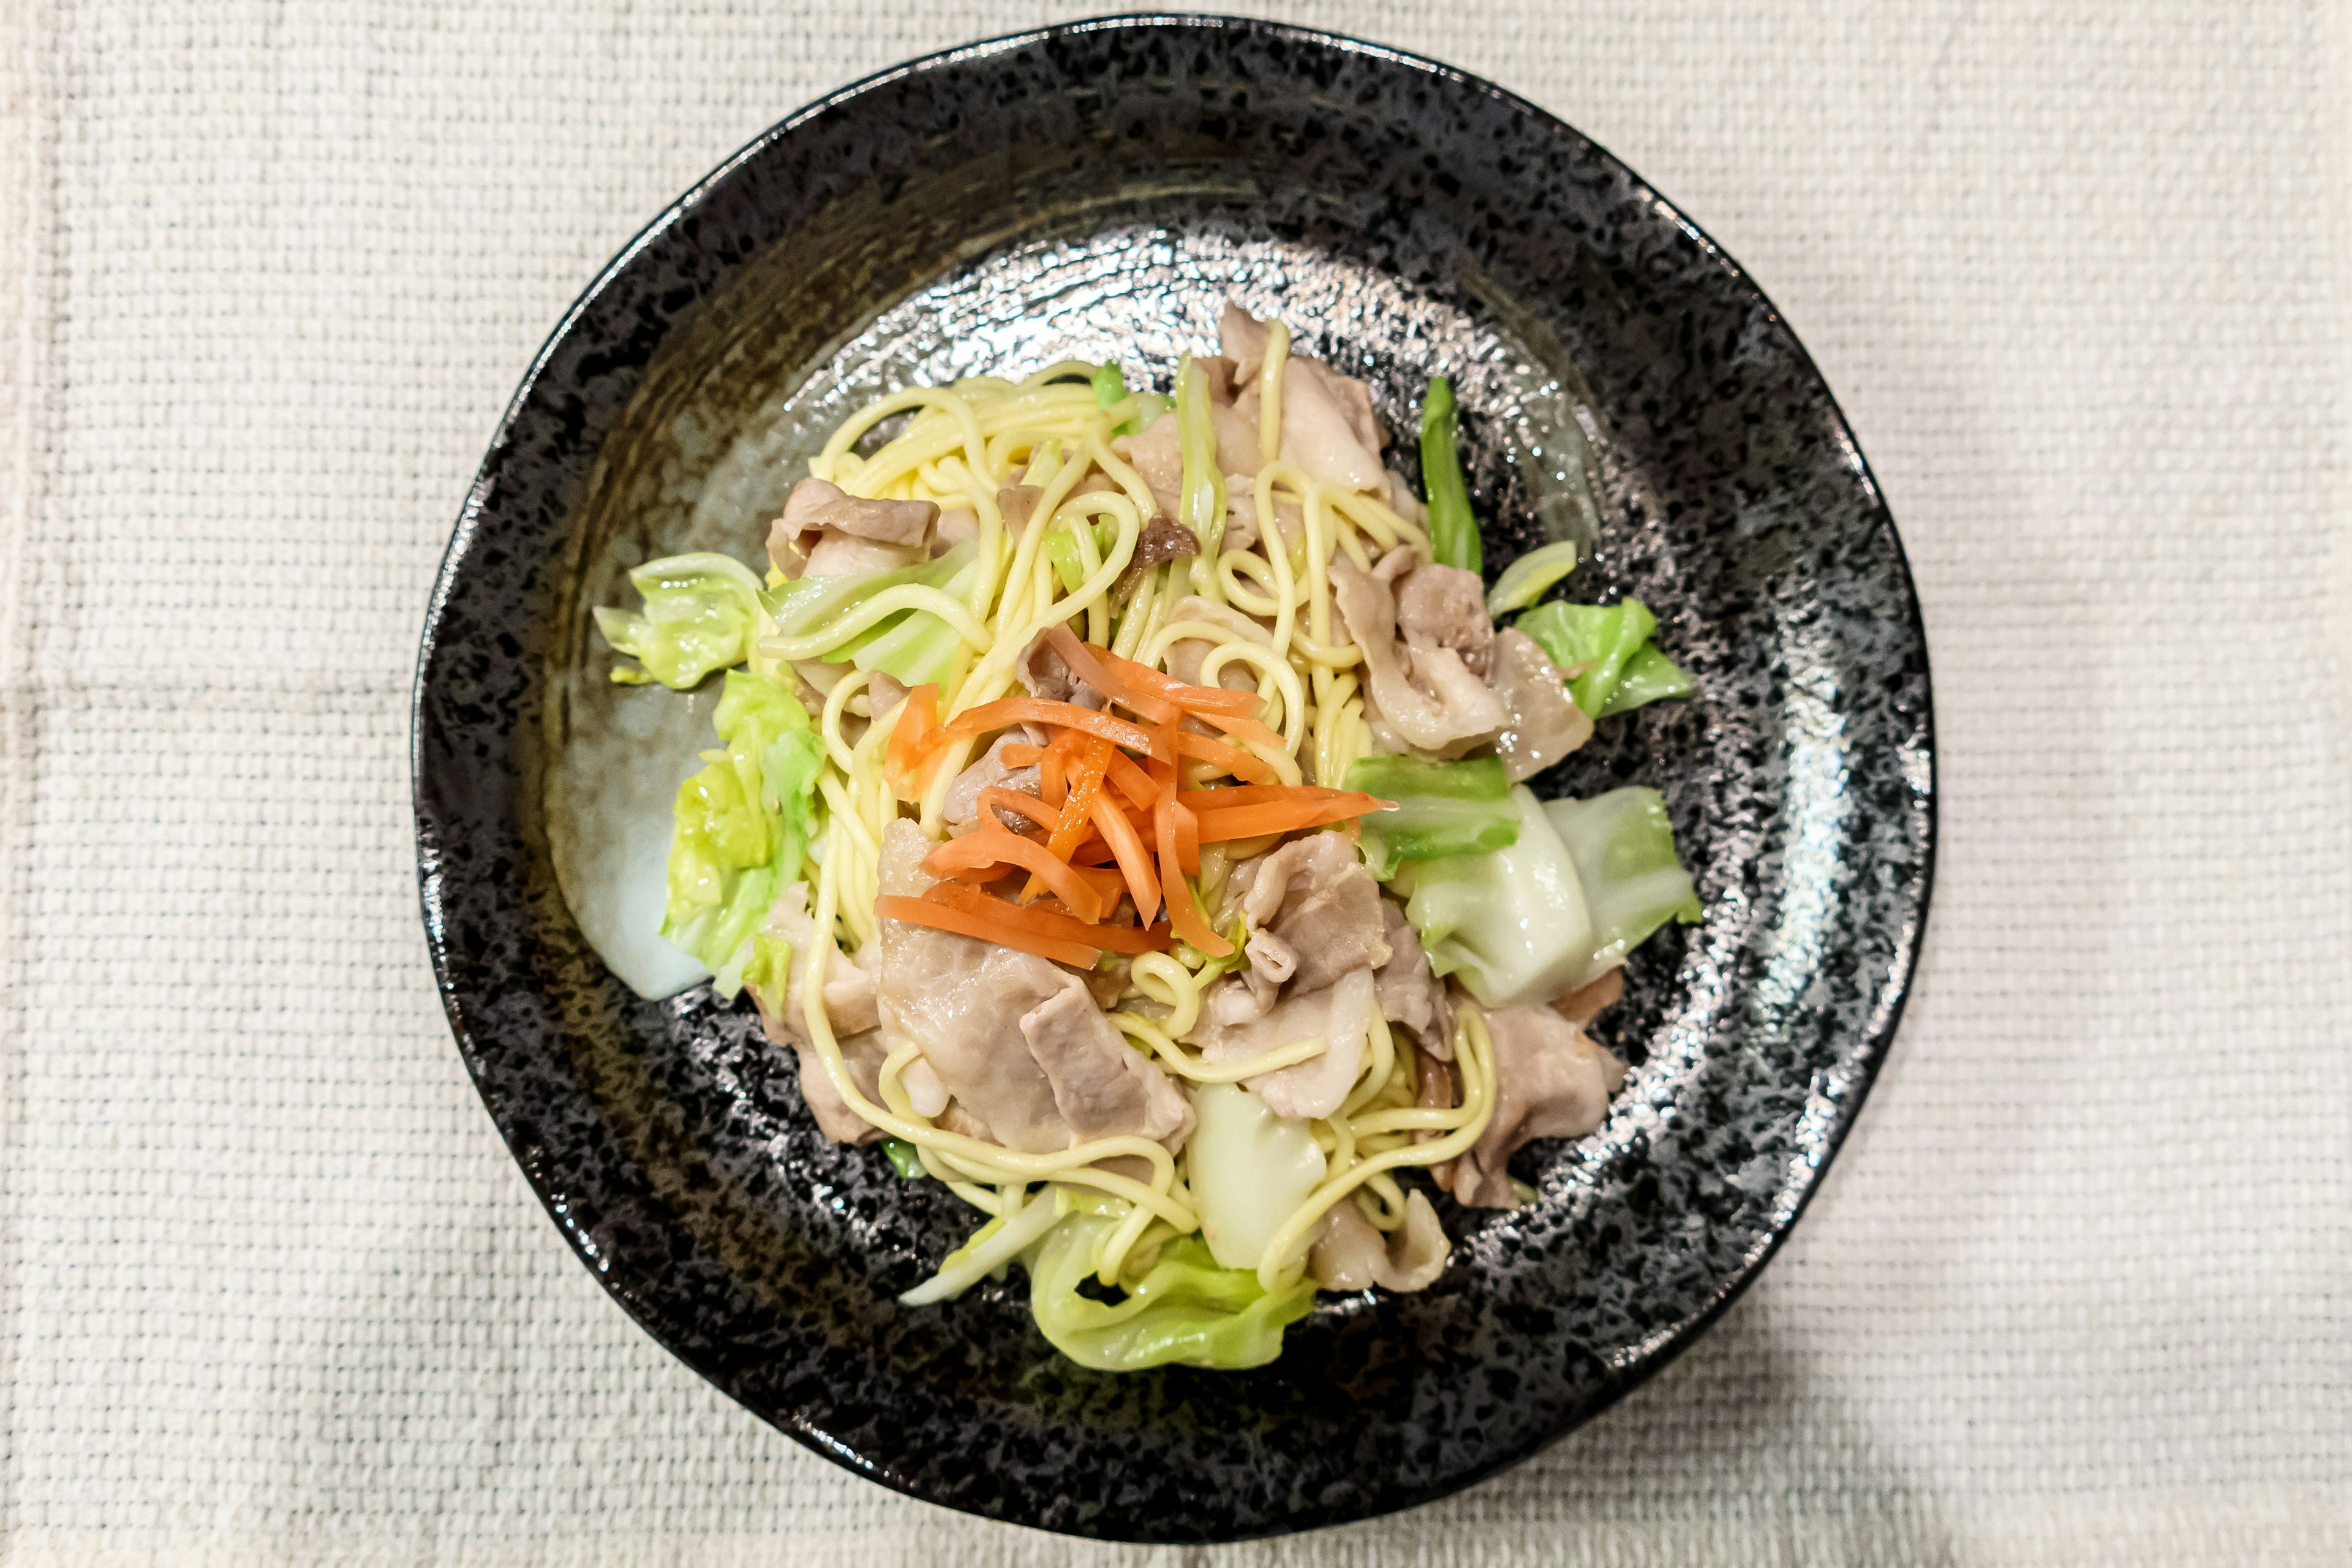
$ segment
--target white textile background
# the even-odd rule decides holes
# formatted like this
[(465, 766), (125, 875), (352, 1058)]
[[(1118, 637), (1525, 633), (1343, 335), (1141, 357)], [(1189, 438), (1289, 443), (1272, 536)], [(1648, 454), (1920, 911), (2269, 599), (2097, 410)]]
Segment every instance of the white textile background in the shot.
[(1623, 155), (1751, 268), (1814, 351), (1883, 479), (1920, 579), (1937, 683), (1944, 847), (1917, 999), (1857, 1133), (1791, 1245), (1715, 1333), (1651, 1385), (1548, 1455), (1460, 1498), (1393, 1521), (1221, 1552), (1119, 1552), (980, 1523), (886, 1494), (811, 1457), (699, 1383), (630, 1324), (560, 1245), (468, 1089), (437, 1010), (416, 919), (405, 766), (410, 669), (428, 584), (467, 482), (520, 373), (572, 295), (643, 220), (756, 132), (816, 94), (904, 57), (1079, 10), (1048, 4), (541, 0), (18, 1), (0, 6), (0, 1557), (12, 1563), (2339, 1563), (2352, 1550), (2352, 807), (2345, 761), (2352, 81), (2338, 8), (2321, 3), (1751, 5), (1302, 0), (1285, 15), (1439, 56), (1531, 95)]

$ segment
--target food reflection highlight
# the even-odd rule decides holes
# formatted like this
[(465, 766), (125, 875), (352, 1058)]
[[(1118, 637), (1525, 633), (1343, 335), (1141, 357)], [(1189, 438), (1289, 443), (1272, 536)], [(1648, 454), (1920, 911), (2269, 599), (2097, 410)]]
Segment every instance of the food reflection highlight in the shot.
[(1364, 383), (1291, 352), (1288, 328), (1226, 306), (1216, 355), (1185, 356), (1159, 392), (1129, 389), (1128, 366), (1064, 362), (1020, 382), (983, 377), (885, 396), (836, 429), (769, 531), (765, 574), (719, 553), (656, 560), (630, 574), (641, 605), (596, 612), (620, 680), (690, 689), (718, 674), (717, 745), (677, 793), (663, 937), (700, 960), (722, 996), (749, 992), (771, 1039), (797, 1052), (803, 1097), (827, 1137), (879, 1150), (908, 1179), (938, 1179), (989, 1218), (904, 1304), (927, 1308), (1021, 1264), (1040, 1331), (1070, 1360), (1104, 1370), (1265, 1364), (1319, 1289), (1417, 1291), (1442, 1276), (1450, 1248), (1423, 1180), (1461, 1205), (1510, 1207), (1532, 1195), (1506, 1166), (1525, 1142), (1592, 1131), (1625, 1071), (1584, 1029), (1620, 993), (1624, 955), (1666, 921), (1700, 916), (1654, 789), (1542, 804), (1523, 782), (1583, 745), (1599, 720), (1691, 689), (1641, 604), (1539, 603), (1577, 564), (1565, 543), (1529, 552), (1486, 585), (1449, 384), (1433, 380), (1417, 435), (1429, 505), (1383, 459), (1385, 434)]

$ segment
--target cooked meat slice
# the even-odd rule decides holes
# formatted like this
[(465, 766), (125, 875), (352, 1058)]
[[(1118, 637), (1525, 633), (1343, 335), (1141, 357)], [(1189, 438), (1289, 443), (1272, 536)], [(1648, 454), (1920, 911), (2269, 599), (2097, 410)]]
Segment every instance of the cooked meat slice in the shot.
[(877, 719), (887, 715), (908, 695), (908, 688), (895, 678), (883, 671), (877, 670), (869, 673), (866, 687), (869, 716)]
[(1094, 710), (1105, 708), (1108, 699), (1076, 676), (1041, 631), (1016, 663), (1015, 675), (1032, 697), (1058, 700)]
[[(1412, 748), (1438, 756), (1454, 757), (1497, 736), (1507, 720), (1499, 700), (1449, 647), (1412, 647), (1398, 644), (1396, 601), (1383, 574), (1363, 573), (1341, 557), (1334, 557), (1329, 570), (1335, 599), (1361, 658), (1368, 687), (1367, 719), (1376, 719)], [(1398, 552), (1381, 563), (1388, 569)]]
[(1451, 1188), (1459, 1202), (1478, 1206), (1511, 1207), (1517, 1202), (1505, 1170), (1509, 1154), (1531, 1140), (1548, 1137), (1580, 1137), (1597, 1129), (1605, 1118), (1610, 1099), (1624, 1080), (1625, 1065), (1549, 1007), (1514, 1007), (1486, 1015), (1494, 1048), (1496, 1096), (1493, 1117), (1477, 1143), (1454, 1164)]
[[(768, 932), (791, 945), (786, 996), (779, 998), (754, 994), (769, 1036), (781, 1043), (799, 1044), (806, 1039), (804, 1017), (806, 975), (819, 942), (809, 907), (809, 887), (804, 881), (788, 884), (772, 905), (765, 922)], [(827, 956), (824, 994), (826, 1016), (836, 1037), (842, 1038), (877, 1027), (877, 988), (873, 976), (852, 957), (835, 952)]]
[(958, 544), (977, 539), (980, 533), (980, 521), (976, 510), (967, 505), (943, 508), (927, 551), (934, 560), (949, 552)]
[(1378, 1287), (1403, 1294), (1425, 1289), (1441, 1275), (1449, 1256), (1449, 1247), (1432, 1204), (1416, 1189), (1407, 1195), (1404, 1223), (1395, 1233), (1383, 1237), (1351, 1198), (1331, 1208), (1308, 1258), (1308, 1271), (1323, 1289), (1345, 1292)]
[(1219, 329), (1220, 347), (1223, 358), (1230, 363), (1234, 384), (1243, 389), (1258, 380), (1270, 338), (1269, 328), (1237, 304), (1228, 300), (1222, 309)]
[(1229, 498), (1234, 489), (1250, 488), (1261, 466), (1260, 436), (1255, 396), (1251, 396), (1245, 405), (1213, 403), (1210, 412), (1218, 464), (1226, 479)]
[[(877, 1001), (885, 1040), (913, 1040), (953, 1097), (989, 1126), (1004, 1146), (1030, 1152), (1055, 1152), (1070, 1145), (1070, 1129), (1055, 1105), (1053, 1086), (1033, 1055), (1020, 1026), (1022, 1016), (1076, 982), (1045, 959), (982, 941), (887, 919), (880, 922)], [(901, 818), (886, 829), (880, 871), (882, 892), (918, 897), (935, 880), (920, 868), (932, 845), (912, 820)]]
[(1129, 464), (1149, 487), (1160, 513), (1174, 519), (1181, 511), (1182, 466), (1178, 420), (1172, 407), (1138, 434), (1114, 439), (1111, 450)]
[[(1382, 441), (1368, 388), (1360, 380), (1343, 375), (1314, 359), (1289, 356), (1282, 371), (1282, 434), (1279, 456), (1318, 479), (1359, 490), (1384, 491), (1387, 478), (1377, 458)], [(1235, 413), (1255, 431), (1258, 410), (1256, 391), (1269, 337), (1268, 328), (1229, 300), (1220, 319), (1221, 348), (1233, 365)], [(1255, 460), (1246, 470), (1227, 466), (1230, 472), (1256, 472)]]
[(838, 575), (909, 564), (923, 559), (929, 532), (940, 514), (937, 504), (926, 501), (873, 500), (852, 496), (827, 481), (811, 477), (795, 486), (769, 535), (771, 562), (787, 577)]
[(1408, 481), (1393, 468), (1386, 471), (1386, 487), (1388, 504), (1400, 517), (1425, 529), (1427, 519), (1427, 507), (1413, 492)]
[[(1256, 510), (1255, 487), (1229, 475), (1227, 496), (1228, 513), (1223, 548), (1246, 551), (1258, 544), (1264, 534)], [(1286, 545), (1297, 546), (1305, 527), (1302, 510), (1296, 502), (1277, 500), (1274, 507), (1276, 525)]]
[(1195, 1121), (1190, 1103), (1158, 1065), (1126, 1045), (1079, 981), (1066, 975), (1065, 988), (1023, 1016), (1018, 1023), (1032, 1055), (1051, 1083), (1055, 1106), (1077, 1140), (1134, 1134), (1163, 1142), (1173, 1152), (1180, 1147)]
[(1423, 1052), (1442, 1061), (1453, 1059), (1454, 1021), (1452, 1008), (1413, 926), (1395, 902), (1381, 900), (1384, 935), (1392, 955), (1378, 973), (1378, 990), (1383, 1017), (1408, 1029)]
[(1579, 989), (1554, 1000), (1551, 1005), (1565, 1017), (1580, 1027), (1592, 1022), (1598, 1015), (1622, 999), (1623, 988), (1623, 970), (1615, 967)]
[(1245, 984), (1264, 1006), (1270, 1007), (1278, 994), (1280, 986), (1297, 973), (1299, 955), (1286, 942), (1268, 930), (1253, 931), (1243, 948), (1249, 963), (1240, 973)]
[[(1486, 676), (1496, 629), (1485, 605), (1483, 583), (1475, 573), (1432, 563), (1419, 563), (1404, 573), (1394, 587), (1398, 631), (1412, 647), (1452, 648), (1472, 672)], [(1398, 552), (1393, 552), (1381, 563), (1384, 567)]]
[[(802, 1096), (822, 1132), (831, 1141), (859, 1145), (870, 1143), (884, 1136), (882, 1131), (861, 1118), (837, 1092), (814, 1046), (804, 1039), (794, 1044)], [(869, 1031), (838, 1039), (845, 1067), (855, 1085), (869, 1103), (880, 1105), (879, 1073), (887, 1052), (879, 1031)]]
[[(1276, 1114), (1310, 1120), (1329, 1115), (1341, 1105), (1361, 1069), (1377, 994), (1370, 970), (1358, 969), (1321, 990), (1289, 994), (1256, 1019), (1228, 1026), (1220, 1017), (1255, 1005), (1237, 976), (1221, 981), (1193, 1033), (1206, 1059), (1220, 1066), (1238, 1063), (1318, 1037), (1327, 1041), (1326, 1052), (1309, 1060), (1244, 1080)], [(1240, 990), (1244, 1000), (1240, 1007), (1219, 1006), (1227, 987)]]
[[(1002, 756), (1004, 747), (1024, 741), (1021, 731), (1009, 731), (998, 736), (986, 752), (960, 773), (950, 784), (945, 796), (943, 813), (946, 821), (960, 833), (982, 826), (979, 796), (985, 788), (1000, 787), (1032, 795), (1039, 795), (1038, 772), (1034, 764), (1017, 769), (1011, 767)], [(1034, 824), (999, 807), (995, 814), (999, 821), (1013, 832), (1024, 832)]]
[(1253, 931), (1271, 931), (1296, 956), (1296, 971), (1286, 978), (1294, 994), (1319, 990), (1354, 969), (1377, 969), (1390, 962), (1393, 952), (1384, 934), (1383, 903), (1375, 881), (1343, 837), (1334, 833), (1315, 833), (1282, 845), (1262, 858), (1242, 907)]
[(1580, 747), (1593, 734), (1593, 722), (1568, 694), (1563, 675), (1534, 640), (1513, 627), (1496, 632), (1486, 678), (1507, 714), (1506, 726), (1496, 738), (1496, 749), (1511, 783), (1520, 783)]

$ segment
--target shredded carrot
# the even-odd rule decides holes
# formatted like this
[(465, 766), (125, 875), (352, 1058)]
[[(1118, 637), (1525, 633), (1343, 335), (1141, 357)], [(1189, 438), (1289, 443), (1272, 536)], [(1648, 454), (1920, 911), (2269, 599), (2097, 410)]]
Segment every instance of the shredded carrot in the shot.
[[(1091, 968), (1099, 950), (1088, 945), (1036, 932), (1000, 916), (996, 910), (1013, 911), (1015, 907), (974, 892), (971, 897), (994, 908), (978, 909), (943, 900), (883, 895), (876, 900), (877, 915), (986, 941), (1082, 968)], [(953, 888), (955, 884), (940, 883), (938, 888)]]
[[(1366, 813), (1392, 809), (1392, 804), (1359, 792), (1328, 792), (1328, 797), (1268, 801), (1200, 812), (1200, 840), (1204, 843), (1230, 841), (1313, 827), (1357, 817)], [(1229, 793), (1222, 791), (1188, 792), (1196, 809), (1209, 797)]]
[(1160, 873), (1173, 931), (1186, 942), (1213, 958), (1228, 956), (1233, 951), (1231, 943), (1214, 931), (1199, 905), (1198, 896), (1183, 874), (1181, 844), (1188, 837), (1193, 840), (1197, 870), (1197, 829), (1189, 823), (1193, 813), (1179, 800), (1172, 787), (1161, 793), (1155, 815)]
[(1066, 625), (1056, 625), (1045, 633), (1047, 642), (1079, 679), (1155, 724), (1175, 719), (1178, 710), (1174, 704), (1148, 690), (1139, 689), (1116, 667), (1129, 663), (1080, 640)]
[(1029, 870), (1034, 879), (1050, 889), (1086, 921), (1099, 921), (1105, 910), (1094, 889), (1062, 858), (1051, 853), (1048, 847), (999, 827), (982, 829), (942, 843), (924, 859), (924, 869), (936, 877), (982, 866), (1012, 865)]
[(947, 724), (946, 732), (950, 735), (979, 734), (1023, 722), (1034, 722), (1080, 731), (1137, 752), (1149, 752), (1154, 748), (1151, 733), (1134, 724), (1072, 703), (1045, 699), (1022, 697), (1000, 699), (966, 710)]
[(1164, 951), (1171, 945), (1168, 925), (1143, 927), (1081, 922), (1068, 914), (1042, 904), (1016, 906), (952, 883), (941, 882), (927, 891), (924, 900), (954, 908), (1034, 936), (1123, 953)]
[(1288, 743), (1277, 733), (1256, 720), (1216, 711), (1202, 711), (1198, 716), (1206, 722), (1215, 725), (1238, 740), (1265, 747), (1277, 753), (1287, 752)]
[(1091, 739), (1079, 731), (1064, 731), (1042, 749), (1037, 764), (1040, 771), (1041, 795), (1049, 805), (1058, 808), (1065, 804), (1069, 787), (1069, 770), (1074, 761), (1082, 754)]
[(1126, 891), (1125, 877), (1114, 867), (1096, 867), (1073, 864), (1071, 869), (1092, 887), (1101, 900), (1104, 910), (1112, 910)]
[(1066, 861), (1076, 845), (1083, 839), (1096, 802), (1100, 794), (1110, 757), (1117, 754), (1110, 743), (1097, 739), (1084, 742), (1084, 750), (1077, 761), (1076, 775), (1066, 780), (1066, 792), (1046, 847), (1056, 858)]
[(945, 736), (940, 731), (936, 715), (940, 688), (936, 683), (927, 683), (911, 689), (905, 698), (885, 755), (885, 773), (897, 799), (919, 800), (927, 790), (929, 768), (944, 747)]
[(1003, 747), (999, 754), (1001, 759), (1008, 767), (1016, 768), (1036, 764), (1040, 762), (1045, 747), (1023, 742), (1013, 742)]
[(1091, 820), (1111, 849), (1124, 876), (1140, 920), (1149, 922), (1159, 909), (1160, 890), (1149, 857), (1132, 822), (1107, 797), (1097, 793), (1091, 809)]
[(1191, 712), (1223, 712), (1246, 718), (1257, 715), (1264, 707), (1264, 700), (1255, 692), (1188, 684), (1150, 667), (1104, 651), (1097, 656), (1105, 667), (1132, 688)]
[[(1134, 808), (1147, 812), (1153, 809), (1160, 791), (1158, 784), (1132, 761), (1122, 754), (1114, 752), (1108, 764), (1108, 779)], [(1154, 761), (1154, 770), (1167, 765)]]
[(1030, 820), (1049, 830), (1055, 825), (1058, 814), (1037, 796), (1000, 786), (989, 786), (980, 791), (979, 803), (983, 812), (1001, 807)]
[(1255, 755), (1202, 735), (1187, 732), (1177, 733), (1174, 743), (1180, 755), (1213, 763), (1235, 777), (1264, 784), (1276, 784), (1279, 777), (1271, 766)]

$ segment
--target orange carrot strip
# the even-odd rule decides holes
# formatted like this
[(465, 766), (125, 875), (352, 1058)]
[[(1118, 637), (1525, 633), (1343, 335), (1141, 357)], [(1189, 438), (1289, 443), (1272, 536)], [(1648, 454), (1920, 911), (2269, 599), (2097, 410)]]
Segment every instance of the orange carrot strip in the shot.
[(1197, 877), (1201, 872), (1199, 823), (1198, 815), (1179, 799), (1177, 814), (1178, 858), (1181, 868), (1189, 875)]
[(1087, 924), (1045, 902), (1016, 907), (954, 884), (940, 883), (926, 893), (927, 900), (959, 907), (1033, 934), (1123, 953), (1164, 951), (1172, 944), (1166, 923), (1146, 928), (1118, 924)]
[(1279, 776), (1271, 766), (1256, 755), (1201, 735), (1180, 731), (1174, 742), (1179, 754), (1215, 764), (1235, 777), (1264, 784), (1276, 784)]
[(1112, 910), (1126, 891), (1125, 877), (1114, 867), (1092, 867), (1073, 864), (1071, 869), (1095, 889), (1101, 900), (1104, 910)]
[[(877, 915), (994, 942), (1085, 969), (1092, 967), (1099, 951), (1088, 945), (1036, 933), (999, 917), (994, 910), (978, 910), (945, 901), (884, 894), (876, 900)], [(987, 900), (1009, 910), (1013, 907), (998, 900)]]
[(885, 772), (896, 799), (919, 800), (925, 791), (929, 767), (945, 742), (938, 728), (937, 707), (940, 687), (935, 683), (926, 683), (908, 691), (885, 754)]
[(1233, 945), (1212, 928), (1190, 883), (1185, 880), (1181, 864), (1181, 844), (1184, 837), (1195, 836), (1184, 821), (1193, 814), (1180, 803), (1172, 787), (1161, 793), (1155, 814), (1160, 873), (1173, 931), (1186, 942), (1214, 959), (1231, 954)]
[(1139, 919), (1148, 923), (1158, 910), (1161, 893), (1148, 856), (1132, 823), (1111, 801), (1098, 794), (1092, 805), (1091, 819), (1113, 851), (1137, 908)]
[(924, 868), (935, 877), (981, 866), (1009, 865), (1024, 868), (1089, 922), (1100, 920), (1105, 910), (1094, 889), (1062, 859), (1045, 847), (1001, 828), (985, 828), (945, 842), (934, 849), (923, 861)]
[[(1135, 808), (1148, 812), (1153, 809), (1160, 791), (1154, 780), (1147, 775), (1144, 770), (1122, 754), (1114, 752), (1108, 764), (1108, 779)], [(1165, 765), (1155, 761), (1152, 764), (1155, 770)]]
[(983, 811), (1001, 807), (1036, 823), (1049, 830), (1055, 825), (1058, 814), (1038, 797), (1001, 786), (988, 786), (980, 792), (979, 802)]
[(1077, 730), (1138, 752), (1150, 752), (1154, 742), (1150, 732), (1130, 722), (1068, 702), (1027, 697), (1000, 699), (962, 712), (945, 727), (950, 735), (980, 734), (1024, 721)]
[(1146, 665), (1105, 652), (1097, 656), (1109, 670), (1130, 686), (1192, 712), (1221, 711), (1243, 717), (1254, 717), (1263, 710), (1264, 702), (1256, 692), (1189, 684)]
[(1363, 799), (1323, 802), (1277, 803), (1200, 814), (1200, 839), (1204, 843), (1230, 841), (1298, 830), (1357, 817), (1369, 810), (1391, 810), (1391, 803)]
[(1148, 690), (1138, 689), (1111, 661), (1116, 658), (1080, 640), (1064, 625), (1056, 625), (1045, 633), (1047, 642), (1076, 677), (1109, 699), (1158, 724), (1176, 718), (1176, 706)]
[(1004, 746), (998, 754), (1008, 767), (1016, 768), (1036, 764), (1041, 759), (1045, 748), (1037, 745), (1013, 742)]
[[(1187, 805), (1201, 813), (1263, 804), (1336, 800), (1351, 793), (1322, 786), (1307, 785), (1286, 785), (1277, 784), (1266, 785), (1253, 784), (1210, 787), (1184, 792)], [(1362, 795), (1367, 801), (1374, 797)]]
[(1202, 711), (1199, 717), (1240, 740), (1264, 746), (1276, 753), (1287, 752), (1287, 742), (1277, 733), (1255, 720), (1215, 711)]

